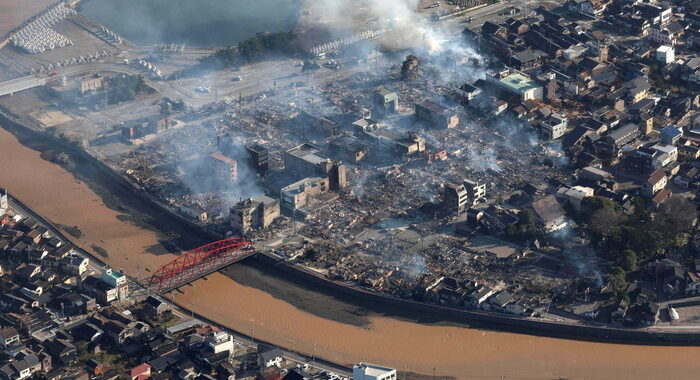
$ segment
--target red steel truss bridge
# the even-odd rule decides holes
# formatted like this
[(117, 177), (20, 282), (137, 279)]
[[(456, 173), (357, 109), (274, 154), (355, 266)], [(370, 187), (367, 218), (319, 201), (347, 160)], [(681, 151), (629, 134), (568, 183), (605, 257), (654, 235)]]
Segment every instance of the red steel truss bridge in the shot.
[(149, 288), (159, 293), (164, 293), (196, 280), (252, 255), (256, 253), (251, 242), (242, 238), (230, 238), (205, 245), (184, 253), (159, 269), (152, 275), (148, 283)]

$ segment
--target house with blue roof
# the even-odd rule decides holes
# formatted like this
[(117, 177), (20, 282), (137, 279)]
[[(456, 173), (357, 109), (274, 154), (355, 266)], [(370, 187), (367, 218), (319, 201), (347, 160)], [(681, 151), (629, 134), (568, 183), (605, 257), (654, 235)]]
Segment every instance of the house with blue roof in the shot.
[(682, 129), (677, 127), (673, 125), (665, 126), (661, 131), (661, 142), (668, 144), (676, 144), (683, 135)]

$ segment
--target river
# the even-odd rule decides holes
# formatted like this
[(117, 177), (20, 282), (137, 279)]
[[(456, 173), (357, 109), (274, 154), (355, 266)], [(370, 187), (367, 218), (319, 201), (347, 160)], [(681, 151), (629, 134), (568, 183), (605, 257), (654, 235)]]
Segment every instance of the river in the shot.
[[(360, 302), (322, 290), (304, 286), (261, 264), (253, 262), (233, 265), (222, 274), (215, 274), (175, 292), (175, 299), (184, 305), (190, 305), (199, 313), (233, 329), (279, 345), (341, 363), (368, 361), (418, 373), (442, 376), (470, 379), (543, 379), (564, 378), (619, 379), (698, 378), (700, 347), (664, 347), (608, 344), (557, 339), (468, 328), (456, 322), (442, 321), (434, 315), (403, 312)], [(137, 277), (139, 268), (144, 274), (175, 256), (170, 251), (201, 242), (201, 237), (175, 239), (156, 228), (177, 229), (165, 221), (149, 221), (145, 205), (139, 214), (134, 211), (129, 200), (102, 196), (99, 186), (81, 181), (59, 166), (42, 159), (40, 153), (21, 144), (16, 137), (4, 129), (0, 129), (0, 184), (43, 216), (75, 234), (74, 227), (81, 232), (77, 242), (90, 251), (98, 246), (108, 252), (107, 262)], [(23, 139), (24, 143), (38, 149), (46, 149), (39, 141)]]
[(254, 1), (242, 0), (87, 0), (80, 4), (80, 9), (84, 14), (118, 33), (137, 45), (152, 45), (164, 42), (206, 47), (211, 47), (233, 45), (260, 32), (291, 31), (298, 20), (300, 0), (258, 0)]

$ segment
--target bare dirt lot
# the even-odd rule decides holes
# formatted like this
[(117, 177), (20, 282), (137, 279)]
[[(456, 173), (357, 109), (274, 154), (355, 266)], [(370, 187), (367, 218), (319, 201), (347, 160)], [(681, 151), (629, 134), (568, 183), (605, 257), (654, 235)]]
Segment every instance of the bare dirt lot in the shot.
[(60, 110), (56, 109), (52, 109), (48, 108), (50, 109), (45, 109), (31, 113), (30, 116), (37, 120), (41, 124), (46, 127), (50, 127), (55, 126), (74, 120), (71, 116)]

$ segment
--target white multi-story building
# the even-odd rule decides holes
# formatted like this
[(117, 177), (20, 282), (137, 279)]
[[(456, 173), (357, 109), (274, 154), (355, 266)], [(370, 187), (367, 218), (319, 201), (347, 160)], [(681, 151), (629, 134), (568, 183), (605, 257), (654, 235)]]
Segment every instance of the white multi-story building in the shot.
[(9, 207), (8, 200), (7, 190), (3, 188), (0, 188), (0, 216), (4, 215), (7, 211)]
[(353, 368), (353, 380), (396, 380), (397, 377), (396, 370), (391, 368), (365, 363), (358, 363)]
[(566, 116), (562, 114), (557, 113), (553, 113), (550, 117), (542, 122), (541, 125), (542, 132), (551, 140), (555, 140), (561, 137), (565, 134), (568, 124), (568, 120)]
[(659, 156), (665, 155), (664, 159), (660, 161), (661, 166), (665, 166), (673, 162), (677, 161), (678, 157), (678, 149), (676, 146), (667, 144), (656, 144), (651, 148), (659, 152)]
[(673, 48), (673, 47), (665, 45), (659, 47), (656, 51), (656, 57), (657, 61), (659, 61), (664, 64), (672, 63), (675, 59), (675, 52)]
[(649, 28), (647, 37), (653, 42), (657, 44), (672, 46), (676, 44), (676, 38), (667, 28), (663, 28), (659, 25), (654, 25)]

